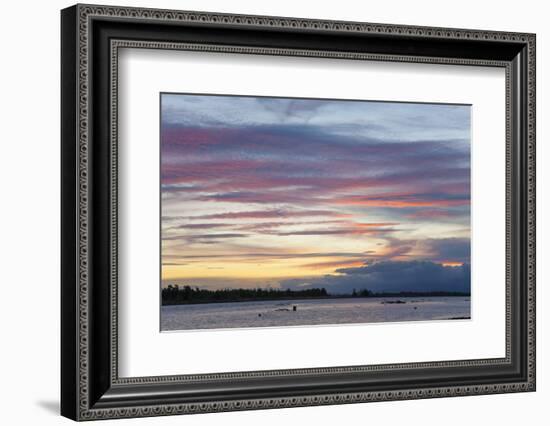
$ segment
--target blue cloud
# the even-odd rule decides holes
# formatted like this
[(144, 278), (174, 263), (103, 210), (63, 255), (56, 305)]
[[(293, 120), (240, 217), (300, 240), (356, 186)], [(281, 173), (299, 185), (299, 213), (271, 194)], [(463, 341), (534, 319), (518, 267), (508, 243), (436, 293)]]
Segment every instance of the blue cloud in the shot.
[(424, 247), (433, 254), (432, 259), (441, 262), (456, 262), (469, 263), (470, 259), (470, 247), (471, 243), (469, 238), (445, 238), (443, 239), (428, 239), (423, 242)]
[(350, 293), (354, 289), (358, 290), (365, 289), (376, 292), (399, 292), (403, 291), (426, 292), (433, 291), (470, 292), (470, 264), (454, 267), (446, 266), (430, 261), (383, 261), (360, 267), (338, 269), (337, 274), (324, 276), (319, 278), (303, 279), (291, 279), (280, 282), (281, 287), (293, 289), (316, 288), (326, 288), (329, 293)]

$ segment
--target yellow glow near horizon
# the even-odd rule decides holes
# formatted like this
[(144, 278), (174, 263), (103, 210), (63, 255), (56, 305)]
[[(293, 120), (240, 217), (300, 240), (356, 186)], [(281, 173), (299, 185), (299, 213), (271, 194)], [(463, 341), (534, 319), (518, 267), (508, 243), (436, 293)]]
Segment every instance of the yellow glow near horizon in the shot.
[(335, 268), (344, 267), (361, 266), (365, 262), (361, 260), (345, 261), (335, 257), (318, 257), (320, 258), (296, 259), (271, 259), (251, 260), (236, 262), (199, 262), (182, 265), (162, 265), (162, 280), (193, 278), (245, 279), (246, 280), (255, 278), (264, 279), (284, 278), (308, 276), (320, 276), (334, 272)]

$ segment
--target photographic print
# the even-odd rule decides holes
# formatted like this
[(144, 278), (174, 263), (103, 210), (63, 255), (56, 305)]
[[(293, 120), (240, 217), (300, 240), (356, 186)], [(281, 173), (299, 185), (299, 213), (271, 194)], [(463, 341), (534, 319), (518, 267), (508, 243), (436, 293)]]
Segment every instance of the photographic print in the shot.
[(449, 104), (172, 93), (160, 93), (161, 212), (161, 331), (322, 325), (470, 319), (470, 198), (471, 105)]

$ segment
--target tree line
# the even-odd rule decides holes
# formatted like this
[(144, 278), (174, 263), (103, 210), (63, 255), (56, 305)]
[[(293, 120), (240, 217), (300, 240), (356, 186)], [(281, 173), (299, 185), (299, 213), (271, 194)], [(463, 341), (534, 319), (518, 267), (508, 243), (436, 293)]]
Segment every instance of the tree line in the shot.
[(266, 301), (273, 300), (303, 299), (320, 298), (345, 298), (356, 297), (360, 298), (373, 297), (443, 297), (462, 296), (469, 297), (470, 293), (439, 291), (423, 292), (412, 292), (408, 291), (396, 292), (373, 292), (367, 289), (353, 290), (351, 294), (329, 294), (325, 288), (314, 288), (298, 290), (270, 288), (257, 288), (247, 289), (243, 288), (210, 290), (197, 287), (193, 287), (188, 285), (182, 286), (171, 284), (162, 289), (162, 305), (169, 305), (203, 303), (230, 302), (236, 302), (264, 300)]
[(314, 288), (301, 290), (279, 289), (268, 288), (266, 289), (259, 288), (249, 289), (240, 288), (234, 289), (225, 289), (211, 290), (188, 286), (169, 285), (162, 289), (162, 305), (194, 303), (231, 302), (245, 301), (264, 300), (294, 299), (301, 298), (321, 298), (330, 296), (324, 288)]

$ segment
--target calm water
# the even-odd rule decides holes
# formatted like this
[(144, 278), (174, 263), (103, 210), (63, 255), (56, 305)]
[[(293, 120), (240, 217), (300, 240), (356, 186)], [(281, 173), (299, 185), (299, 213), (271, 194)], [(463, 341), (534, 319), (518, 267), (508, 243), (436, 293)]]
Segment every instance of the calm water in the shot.
[[(390, 297), (386, 298), (351, 299), (330, 299), (223, 303), (165, 306), (161, 307), (161, 331), (180, 330), (292, 326), (303, 325), (391, 322), (400, 321), (437, 320), (470, 317), (470, 297), (430, 297), (408, 298)], [(386, 303), (399, 300), (406, 303)], [(292, 310), (296, 305), (296, 311)]]

